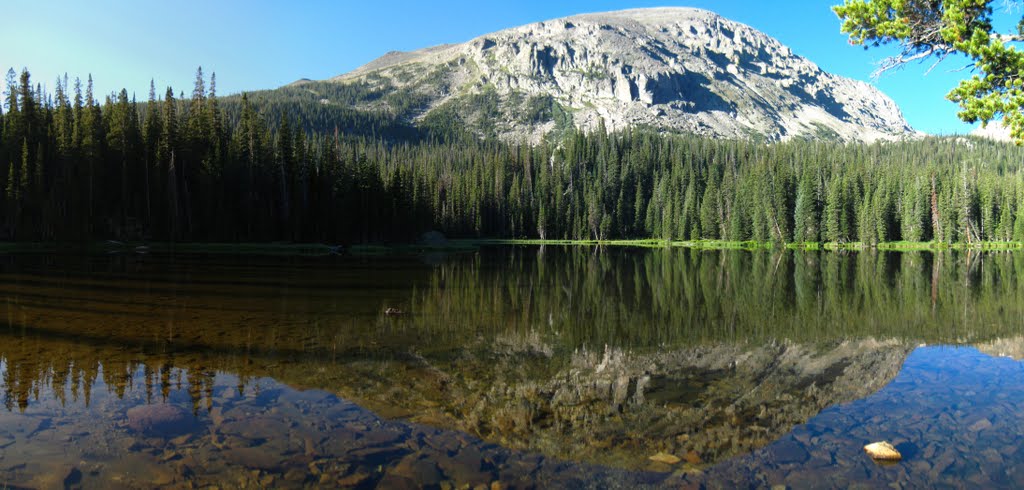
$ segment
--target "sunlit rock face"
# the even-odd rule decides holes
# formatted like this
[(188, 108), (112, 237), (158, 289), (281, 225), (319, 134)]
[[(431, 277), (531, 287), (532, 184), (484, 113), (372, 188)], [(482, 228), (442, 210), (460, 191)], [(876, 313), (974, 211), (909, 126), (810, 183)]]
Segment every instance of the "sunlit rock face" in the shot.
[(979, 126), (969, 133), (974, 136), (990, 139), (995, 141), (1008, 142), (1013, 142), (1010, 129), (1003, 125), (1002, 120), (990, 121), (986, 126)]
[(440, 46), (412, 52), (392, 52), (352, 72), (333, 79), (340, 83), (365, 82), (401, 97), (384, 97), (363, 104), (368, 108), (398, 111), (396, 100), (417, 100), (420, 106), (406, 115), (416, 123), (456, 119), (470, 129), (482, 133), (493, 133), (509, 140), (533, 139), (570, 125), (593, 131), (602, 124), (608, 129), (648, 126), (661, 130), (727, 138), (752, 138), (775, 141), (797, 138), (820, 138), (845, 141), (893, 140), (915, 135), (892, 100), (868, 84), (823, 72), (819, 67), (762, 32), (704, 10), (689, 8), (656, 8), (581, 15), (537, 23), (484, 35), (463, 44)]

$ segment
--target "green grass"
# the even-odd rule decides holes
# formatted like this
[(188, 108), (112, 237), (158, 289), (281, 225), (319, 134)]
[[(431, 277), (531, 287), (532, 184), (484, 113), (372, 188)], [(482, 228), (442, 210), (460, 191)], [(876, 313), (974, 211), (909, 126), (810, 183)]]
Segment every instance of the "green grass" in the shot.
[(461, 242), (478, 245), (550, 245), (573, 246), (618, 246), (663, 248), (668, 247), (678, 247), (702, 249), (732, 249), (749, 250), (781, 248), (796, 250), (827, 250), (831, 251), (848, 250), (917, 251), (934, 250), (1024, 250), (1024, 242), (982, 242), (966, 243), (922, 242), (899, 241), (878, 243), (872, 246), (857, 242), (794, 242), (782, 244), (775, 242), (711, 240), (622, 239), (606, 240), (530, 239), (478, 239), (474, 240), (461, 240)]
[(552, 245), (575, 246), (587, 246), (602, 245), (625, 246), (660, 247), (668, 246), (673, 242), (656, 239), (632, 239), (598, 240), (546, 239), (468, 239), (466, 240), (457, 240), (457, 242), (469, 244), (484, 245)]
[(455, 240), (459, 242), (476, 244), (476, 246), (527, 246), (547, 246), (592, 247), (596, 246), (621, 247), (634, 247), (657, 248), (680, 247), (691, 249), (700, 249), (719, 250), (728, 249), (745, 250), (770, 249), (774, 246), (772, 242), (715, 240), (704, 239), (694, 240), (678, 240), (658, 238), (604, 239), (552, 239), (530, 238), (480, 238), (476, 239)]

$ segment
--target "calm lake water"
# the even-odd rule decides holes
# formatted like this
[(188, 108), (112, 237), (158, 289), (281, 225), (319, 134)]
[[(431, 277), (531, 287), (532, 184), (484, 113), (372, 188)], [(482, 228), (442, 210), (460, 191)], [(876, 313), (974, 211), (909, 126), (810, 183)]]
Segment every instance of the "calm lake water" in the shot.
[[(0, 488), (270, 487), (457, 488), (704, 486), (729, 488), (786, 485), (794, 487), (1024, 487), (1024, 323), (1024, 253), (864, 253), (560, 247), (488, 247), (472, 253), (418, 256), (266, 258), (138, 255), (76, 256), (0, 256)], [(905, 455), (902, 462), (880, 466), (862, 453), (864, 443), (888, 439)]]

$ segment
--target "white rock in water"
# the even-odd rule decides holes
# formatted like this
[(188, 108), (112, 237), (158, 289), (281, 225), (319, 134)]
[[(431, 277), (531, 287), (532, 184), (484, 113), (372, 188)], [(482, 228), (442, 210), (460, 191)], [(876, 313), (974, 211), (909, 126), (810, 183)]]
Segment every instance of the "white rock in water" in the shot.
[(898, 450), (888, 442), (883, 441), (870, 444), (864, 446), (864, 451), (872, 458), (876, 460), (889, 461), (898, 461), (902, 459), (902, 457)]
[(658, 452), (658, 453), (648, 458), (653, 461), (667, 464), (672, 465), (679, 463), (682, 460), (676, 456), (662, 452)]

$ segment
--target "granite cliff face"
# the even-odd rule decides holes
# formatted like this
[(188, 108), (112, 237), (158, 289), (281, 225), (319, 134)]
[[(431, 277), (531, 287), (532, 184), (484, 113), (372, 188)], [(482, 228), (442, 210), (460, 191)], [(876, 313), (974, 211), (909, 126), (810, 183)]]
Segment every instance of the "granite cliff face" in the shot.
[(892, 100), (866, 83), (829, 74), (766, 34), (708, 11), (689, 8), (658, 8), (580, 15), (531, 24), (482, 36), (463, 44), (439, 46), (412, 52), (392, 52), (348, 74), (331, 79), (338, 83), (364, 83), (387, 95), (360, 103), (361, 108), (387, 111), (419, 124), (456, 123), (478, 133), (492, 133), (509, 140), (536, 139), (552, 131), (570, 127), (619, 129), (641, 125), (662, 130), (728, 138), (753, 138), (776, 141), (802, 137), (849, 141), (893, 140), (916, 135)]
[(1002, 142), (1012, 142), (1013, 140), (1011, 136), (1010, 129), (1003, 125), (1002, 120), (990, 121), (986, 126), (979, 126), (969, 133), (973, 136), (976, 136)]

